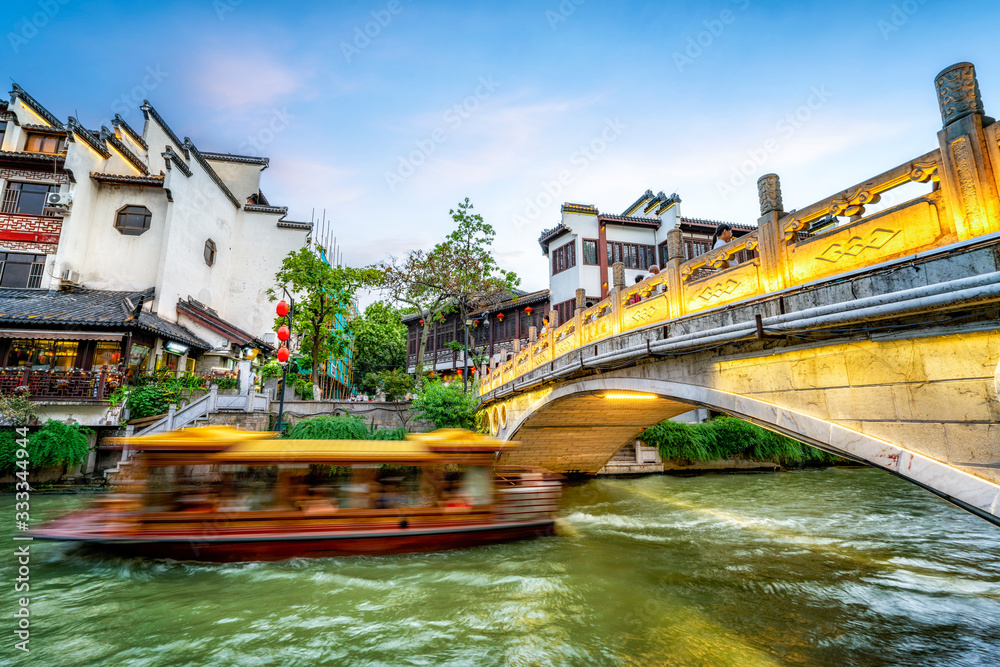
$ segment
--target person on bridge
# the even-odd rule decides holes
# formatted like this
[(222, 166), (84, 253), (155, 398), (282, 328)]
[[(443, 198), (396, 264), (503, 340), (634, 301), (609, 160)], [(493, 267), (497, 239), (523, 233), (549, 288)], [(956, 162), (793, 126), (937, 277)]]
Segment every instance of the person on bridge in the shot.
[[(714, 250), (728, 244), (733, 238), (732, 228), (729, 224), (723, 223), (718, 226), (712, 240), (712, 249)], [(730, 267), (729, 261), (725, 260), (719, 264), (719, 269), (725, 269)]]

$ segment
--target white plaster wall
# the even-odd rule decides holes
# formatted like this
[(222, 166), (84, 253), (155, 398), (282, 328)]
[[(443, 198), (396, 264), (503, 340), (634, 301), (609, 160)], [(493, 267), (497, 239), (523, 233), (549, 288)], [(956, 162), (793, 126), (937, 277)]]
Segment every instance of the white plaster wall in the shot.
[(305, 245), (307, 232), (303, 230), (281, 229), (276, 226), (279, 215), (242, 212), (242, 232), (234, 240), (234, 254), (240, 261), (233, 268), (229, 280), (227, 309), (225, 319), (260, 338), (272, 330), (275, 316), (274, 307), (265, 293), (266, 289), (277, 286), (274, 279), (285, 256)]
[(257, 193), (260, 188), (261, 165), (236, 163), (225, 161), (212, 160), (205, 158), (241, 203), (245, 203), (248, 197)]

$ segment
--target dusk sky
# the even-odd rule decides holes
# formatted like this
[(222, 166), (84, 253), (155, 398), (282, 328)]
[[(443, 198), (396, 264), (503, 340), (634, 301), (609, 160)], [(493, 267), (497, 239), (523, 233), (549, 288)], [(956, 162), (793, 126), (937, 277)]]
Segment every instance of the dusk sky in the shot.
[(141, 131), (141, 100), (147, 97), (179, 136), (189, 136), (201, 150), (269, 156), (262, 187), (272, 204), (289, 206), (289, 219), (306, 220), (325, 209), (349, 264), (364, 265), (413, 248), (428, 248), (450, 231), (449, 209), (466, 196), (497, 231), (497, 258), (522, 276), (522, 289), (547, 287), (547, 266), (536, 241), (541, 230), (558, 224), (562, 201), (595, 204), (601, 211), (619, 213), (647, 189), (680, 194), (684, 216), (754, 223), (758, 214), (756, 179), (768, 171), (780, 174), (786, 209), (799, 208), (935, 148), (941, 123), (933, 80), (940, 69), (968, 60), (977, 66), (987, 115), (1000, 114), (1000, 5), (994, 1), (818, 2), (779, 3), (757, 0), (652, 3), (583, 1), (460, 3), (415, 1), (269, 3), (258, 0), (135, 3), (75, 0), (5, 1), (3, 63), (6, 74), (62, 119), (72, 115), (95, 130), (118, 113)]

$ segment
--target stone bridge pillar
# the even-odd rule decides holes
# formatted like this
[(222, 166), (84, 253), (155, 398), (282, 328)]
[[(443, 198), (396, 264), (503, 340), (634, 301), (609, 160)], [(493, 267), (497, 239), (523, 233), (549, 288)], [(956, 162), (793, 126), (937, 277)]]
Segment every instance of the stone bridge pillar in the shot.
[(687, 260), (684, 256), (682, 234), (681, 230), (676, 228), (667, 231), (666, 235), (667, 249), (666, 261), (662, 271), (666, 276), (667, 291), (669, 303), (669, 318), (676, 318), (684, 315), (686, 311), (683, 300), (683, 287), (680, 266)]
[(786, 261), (787, 243), (779, 220), (784, 214), (779, 175), (772, 173), (763, 176), (757, 181), (761, 216), (758, 220), (759, 238), (758, 251), (762, 261), (761, 272), (766, 292), (774, 292), (783, 288), (791, 282), (787, 272), (788, 262)]
[(938, 134), (942, 157), (941, 176), (948, 197), (947, 206), (956, 226), (960, 239), (967, 239), (1000, 230), (1000, 210), (998, 210), (996, 170), (1000, 165), (1000, 154), (995, 127), (988, 138), (983, 126), (992, 124), (994, 120), (985, 117), (974, 66), (964, 61), (948, 68), (936, 76), (935, 82), (944, 127)]

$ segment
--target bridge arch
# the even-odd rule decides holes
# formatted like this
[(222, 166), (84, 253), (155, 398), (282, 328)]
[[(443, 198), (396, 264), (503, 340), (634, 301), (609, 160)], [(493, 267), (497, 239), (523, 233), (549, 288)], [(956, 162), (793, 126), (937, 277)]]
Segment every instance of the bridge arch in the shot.
[[(563, 383), (545, 390), (525, 394), (490, 408), (506, 415), (502, 424), (491, 420), (491, 429), (500, 437), (521, 442), (522, 446), (502, 456), (501, 463), (529, 462), (570, 472), (595, 472), (631, 437), (666, 418), (699, 407), (725, 413), (794, 438), (827, 452), (881, 469), (913, 483), (983, 518), (1000, 525), (1000, 485), (976, 476), (907, 448), (839, 425), (824, 419), (750, 397), (702, 386), (645, 377), (618, 377), (596, 376)], [(583, 439), (599, 443), (574, 461), (574, 449)], [(615, 401), (614, 408), (602, 413), (600, 406), (607, 401)]]

